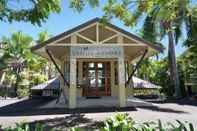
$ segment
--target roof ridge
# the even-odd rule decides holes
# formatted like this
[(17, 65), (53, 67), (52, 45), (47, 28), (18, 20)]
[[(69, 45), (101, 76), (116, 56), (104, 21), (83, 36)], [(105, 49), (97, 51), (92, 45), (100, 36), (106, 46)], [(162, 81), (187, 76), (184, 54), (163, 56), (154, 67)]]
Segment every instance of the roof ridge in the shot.
[[(97, 17), (94, 18), (89, 20), (88, 21), (81, 24), (75, 27), (63, 32), (64, 33), (61, 33), (45, 41), (41, 44), (38, 44), (32, 47), (31, 50), (33, 51), (37, 49), (41, 48), (48, 44), (57, 40), (65, 36), (83, 28), (86, 26), (87, 26), (96, 22), (102, 23), (101, 22), (101, 18)], [(163, 48), (158, 45), (156, 45), (134, 34), (119, 27), (109, 22), (107, 22), (107, 25), (112, 28), (123, 33), (123, 34), (127, 34), (125, 35), (129, 36), (138, 41), (148, 45), (153, 48), (161, 52), (163, 51)]]

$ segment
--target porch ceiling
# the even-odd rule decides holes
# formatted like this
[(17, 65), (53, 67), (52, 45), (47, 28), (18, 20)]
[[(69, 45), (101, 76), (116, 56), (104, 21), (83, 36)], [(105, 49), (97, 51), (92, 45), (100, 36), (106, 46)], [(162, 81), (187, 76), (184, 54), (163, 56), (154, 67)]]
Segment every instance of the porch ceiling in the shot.
[[(146, 57), (152, 56), (155, 52), (155, 50), (151, 50), (151, 49), (146, 46), (135, 46), (125, 45), (123, 46), (124, 52), (125, 60), (132, 62), (136, 62), (134, 61), (136, 60), (142, 55), (145, 50), (146, 49), (148, 48), (148, 51)], [(70, 54), (70, 50), (68, 49), (72, 46), (70, 45), (71, 46), (66, 45), (68, 46), (62, 45), (55, 45), (51, 46), (47, 46), (46, 49), (49, 49), (55, 58), (61, 61), (61, 60), (65, 59), (64, 60), (68, 58), (69, 59)], [(36, 53), (41, 55), (42, 56), (46, 58), (48, 58), (48, 55), (45, 50), (37, 50)], [(74, 45), (77, 46), (82, 46), (80, 45)], [(95, 45), (90, 45), (93, 46)]]

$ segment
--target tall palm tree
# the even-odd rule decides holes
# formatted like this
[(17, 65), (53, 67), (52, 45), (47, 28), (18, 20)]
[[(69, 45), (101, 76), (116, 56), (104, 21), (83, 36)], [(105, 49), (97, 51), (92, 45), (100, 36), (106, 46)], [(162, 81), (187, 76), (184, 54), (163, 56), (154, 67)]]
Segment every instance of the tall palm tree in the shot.
[[(147, 35), (149, 40), (154, 39), (155, 41), (158, 37), (157, 34), (160, 34), (159, 38), (161, 39), (166, 36), (168, 37), (168, 57), (170, 73), (171, 84), (175, 87), (175, 95), (176, 97), (180, 97), (181, 95), (179, 77), (176, 63), (176, 59), (174, 43), (178, 43), (178, 41), (181, 35), (181, 30), (183, 30), (183, 23), (188, 23), (188, 19), (192, 16), (187, 14), (189, 14), (189, 8), (188, 8), (190, 4), (188, 0), (176, 1), (178, 0), (173, 0), (173, 2), (172, 3), (176, 6), (171, 5), (167, 5), (161, 4), (163, 6), (157, 6), (159, 5), (154, 6), (151, 10), (151, 15), (148, 15), (145, 20), (144, 26), (143, 28), (144, 32), (150, 32), (148, 33), (153, 35)], [(170, 19), (166, 17), (172, 16), (169, 14), (172, 13), (174, 16)], [(193, 27), (190, 26), (190, 33), (192, 29), (193, 31)], [(188, 29), (189, 26), (187, 24), (186, 28)], [(160, 28), (158, 30), (158, 24)], [(173, 13), (172, 11), (174, 11), (174, 14)]]

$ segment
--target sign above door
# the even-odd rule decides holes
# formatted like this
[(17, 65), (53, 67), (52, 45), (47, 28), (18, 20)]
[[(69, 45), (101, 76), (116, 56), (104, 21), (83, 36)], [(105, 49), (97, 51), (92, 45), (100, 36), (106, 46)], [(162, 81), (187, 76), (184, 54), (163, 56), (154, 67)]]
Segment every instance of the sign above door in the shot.
[(120, 46), (112, 46), (108, 45), (110, 46), (71, 46), (70, 49), (70, 56), (76, 58), (118, 58), (122, 57), (124, 53), (123, 52), (123, 48)]

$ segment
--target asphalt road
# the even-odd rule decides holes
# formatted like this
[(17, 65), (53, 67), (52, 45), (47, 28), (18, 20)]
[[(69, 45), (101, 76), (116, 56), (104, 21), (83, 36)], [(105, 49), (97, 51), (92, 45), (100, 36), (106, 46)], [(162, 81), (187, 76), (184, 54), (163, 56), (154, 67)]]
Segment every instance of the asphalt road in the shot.
[[(76, 113), (77, 115), (73, 114), (74, 112), (70, 112), (64, 108), (60, 109), (40, 110), (38, 107), (50, 101), (42, 100), (28, 100), (0, 100), (0, 123), (3, 127), (14, 126), (16, 122), (30, 122), (39, 121), (46, 124), (54, 127), (67, 126), (79, 126), (90, 125), (97, 122), (102, 121), (114, 114), (115, 110), (109, 111), (111, 110), (101, 111), (97, 110), (90, 113), (86, 112), (79, 112), (79, 109)], [(192, 122), (197, 130), (197, 101), (193, 101), (183, 100), (183, 101), (163, 103), (152, 103), (151, 102), (152, 106), (148, 107), (139, 106), (134, 109), (128, 109), (120, 112), (125, 112), (129, 114), (135, 121), (139, 122), (152, 121), (156, 121), (159, 119), (163, 121), (164, 123), (169, 121), (172, 122), (176, 120), (187, 121)], [(73, 123), (74, 124), (68, 124), (69, 121)]]

